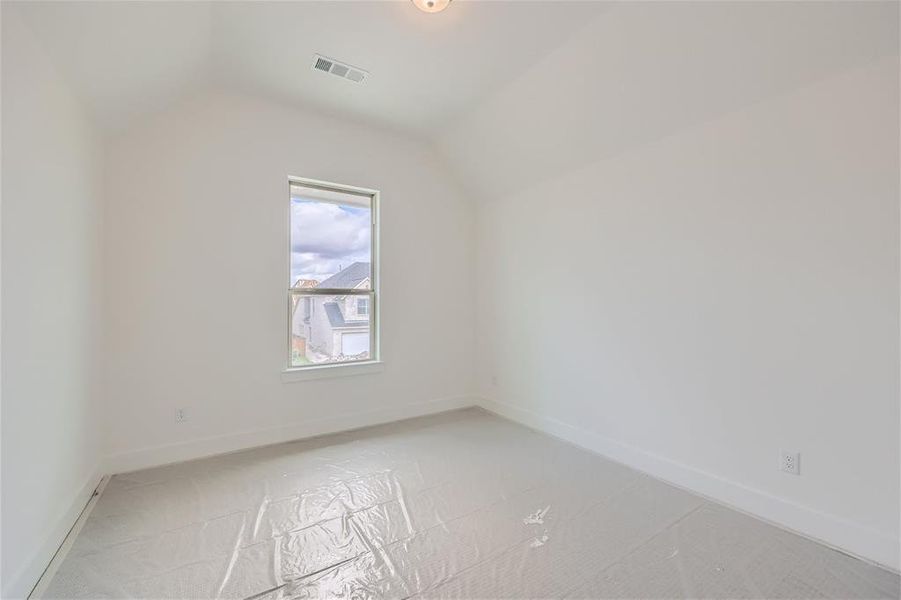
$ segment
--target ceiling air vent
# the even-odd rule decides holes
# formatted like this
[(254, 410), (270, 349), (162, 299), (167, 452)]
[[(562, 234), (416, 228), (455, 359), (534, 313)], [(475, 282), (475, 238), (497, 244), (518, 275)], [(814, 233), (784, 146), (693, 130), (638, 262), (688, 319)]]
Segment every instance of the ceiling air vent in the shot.
[(355, 83), (362, 83), (368, 75), (368, 72), (362, 69), (316, 54), (312, 65), (312, 69), (321, 71), (346, 79)]
[(322, 71), (329, 72), (334, 63), (322, 57), (317, 56), (314, 64), (314, 68)]

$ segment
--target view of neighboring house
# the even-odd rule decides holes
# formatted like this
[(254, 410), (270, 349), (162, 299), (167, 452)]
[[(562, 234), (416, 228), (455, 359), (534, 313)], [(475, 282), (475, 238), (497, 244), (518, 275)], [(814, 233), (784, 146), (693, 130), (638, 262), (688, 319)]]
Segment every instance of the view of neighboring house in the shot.
[[(295, 283), (293, 287), (296, 289), (313, 288), (317, 286), (319, 282), (314, 279), (309, 279), (299, 278)], [(299, 297), (295, 295), (292, 299), (292, 310), (296, 307)]]
[[(351, 358), (365, 359), (369, 357), (370, 341), (369, 314), (369, 297), (357, 295), (339, 296), (312, 296), (302, 297), (293, 306), (292, 327), (292, 348), (297, 360), (318, 363)], [(332, 276), (315, 285), (306, 285), (310, 280), (303, 280), (303, 287), (354, 289), (370, 289), (370, 262), (356, 262)]]

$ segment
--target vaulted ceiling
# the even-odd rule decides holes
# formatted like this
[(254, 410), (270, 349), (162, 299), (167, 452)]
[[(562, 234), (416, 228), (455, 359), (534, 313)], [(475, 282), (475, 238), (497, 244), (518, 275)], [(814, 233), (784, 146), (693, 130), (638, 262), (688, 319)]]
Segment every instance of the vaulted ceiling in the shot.
[[(3, 2), (3, 8), (18, 11), (104, 130), (115, 131), (199, 88), (214, 85), (246, 91), (331, 114), (388, 126), (433, 143), (466, 186), (484, 198), (512, 192), (554, 174), (573, 169), (821, 79), (880, 60), (898, 60), (898, 2), (605, 2), (552, 0), (511, 2), (456, 0), (443, 13), (422, 14), (407, 0), (378, 2), (334, 1), (310, 2)], [(310, 69), (314, 52), (366, 69), (372, 75), (359, 85)]]
[(882, 61), (898, 64), (899, 2), (702, 2), (631, 2), (615, 4), (581, 28), (516, 79), (490, 95), (440, 136), (439, 146), (471, 188), (488, 198), (512, 193), (548, 178), (576, 170), (714, 119), (835, 76)]
[[(391, 2), (343, 1), (305, 2), (115, 2), (21, 2), (15, 7), (87, 104), (102, 127), (113, 130), (199, 86), (212, 83), (243, 89), (328, 112), (377, 121), (416, 134), (430, 134), (478, 102), (486, 94), (514, 78), (604, 9), (604, 4), (589, 2), (455, 2), (447, 11), (434, 15), (422, 13), (407, 0)], [(311, 69), (314, 52), (369, 70), (371, 77), (361, 86)]]

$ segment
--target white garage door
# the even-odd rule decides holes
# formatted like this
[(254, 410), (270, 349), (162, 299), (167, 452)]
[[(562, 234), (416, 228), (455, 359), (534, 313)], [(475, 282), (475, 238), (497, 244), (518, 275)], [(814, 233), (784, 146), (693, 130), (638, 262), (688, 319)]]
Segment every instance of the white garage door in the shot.
[(346, 356), (352, 356), (369, 351), (369, 332), (363, 332), (361, 333), (348, 333), (342, 334), (342, 353)]

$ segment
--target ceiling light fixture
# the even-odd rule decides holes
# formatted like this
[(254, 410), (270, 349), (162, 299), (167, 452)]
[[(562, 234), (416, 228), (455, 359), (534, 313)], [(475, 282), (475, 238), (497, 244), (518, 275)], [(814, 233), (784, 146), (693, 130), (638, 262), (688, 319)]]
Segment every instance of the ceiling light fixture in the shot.
[(451, 0), (412, 0), (413, 4), (422, 11), (429, 13), (436, 13), (442, 11), (450, 4)]

